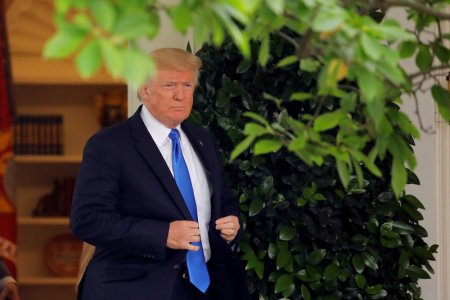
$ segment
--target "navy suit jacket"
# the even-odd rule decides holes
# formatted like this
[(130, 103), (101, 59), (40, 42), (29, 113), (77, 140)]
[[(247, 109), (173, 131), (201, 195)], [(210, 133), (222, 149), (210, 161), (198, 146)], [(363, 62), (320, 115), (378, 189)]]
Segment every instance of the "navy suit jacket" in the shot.
[[(186, 250), (173, 250), (166, 247), (169, 223), (175, 220), (192, 220), (189, 212), (167, 165), (140, 117), (141, 106), (135, 114), (126, 121), (100, 131), (88, 140), (84, 151), (83, 159), (76, 185), (71, 213), (71, 229), (78, 238), (96, 246), (96, 251), (88, 266), (80, 284), (79, 293), (81, 299), (106, 300), (124, 299), (143, 300), (166, 300), (177, 299), (172, 293), (176, 280), (180, 280), (180, 271), (185, 261)], [(246, 286), (242, 269), (237, 256), (215, 228), (215, 220), (223, 216), (232, 215), (239, 216), (238, 203), (226, 183), (215, 142), (210, 134), (204, 129), (184, 122), (181, 126), (201, 160), (212, 188), (211, 207), (211, 218), (209, 232), (211, 251), (210, 267), (211, 287), (217, 287), (217, 295), (213, 299), (240, 299), (246, 295)]]

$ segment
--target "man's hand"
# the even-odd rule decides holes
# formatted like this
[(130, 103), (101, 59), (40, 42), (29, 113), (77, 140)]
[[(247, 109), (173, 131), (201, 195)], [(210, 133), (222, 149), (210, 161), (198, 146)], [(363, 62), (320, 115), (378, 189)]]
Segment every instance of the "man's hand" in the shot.
[(0, 294), (0, 300), (20, 300), (18, 292), (17, 285), (16, 284), (12, 282), (8, 282), (4, 287), (1, 293)]
[(201, 247), (190, 244), (193, 242), (200, 242), (200, 232), (198, 223), (193, 221), (178, 220), (170, 223), (169, 227), (169, 231), (167, 241), (167, 247), (173, 249), (181, 249), (197, 251)]
[(239, 220), (238, 217), (234, 216), (235, 215), (231, 215), (216, 220), (215, 225), (216, 223), (216, 229), (221, 231), (221, 237), (227, 241), (233, 241), (236, 236), (240, 228)]

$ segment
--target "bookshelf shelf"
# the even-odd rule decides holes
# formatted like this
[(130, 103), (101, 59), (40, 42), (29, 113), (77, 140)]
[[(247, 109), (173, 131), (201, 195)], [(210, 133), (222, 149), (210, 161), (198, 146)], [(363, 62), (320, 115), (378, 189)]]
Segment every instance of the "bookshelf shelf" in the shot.
[[(20, 286), (21, 299), (45, 300), (72, 300), (76, 299), (75, 292), (76, 278), (57, 277), (48, 268), (42, 258), (46, 247), (51, 240), (58, 236), (70, 233), (69, 222), (69, 217), (47, 217), (46, 214), (64, 215), (68, 213), (76, 177), (78, 173), (82, 157), (83, 148), (90, 136), (101, 128), (97, 115), (95, 97), (106, 92), (115, 91), (123, 94), (126, 90), (126, 86), (120, 85), (99, 85), (91, 84), (67, 85), (51, 84), (39, 85), (13, 84), (16, 106), (16, 115), (28, 116), (61, 115), (63, 120), (61, 131), (61, 138), (63, 154), (15, 154), (11, 161), (13, 166), (9, 168), (11, 179), (11, 189), (16, 200), (17, 214), (17, 233), (18, 256), (17, 271), (19, 275), (18, 281)], [(41, 216), (32, 217), (36, 214)]]
[(14, 162), (18, 163), (35, 164), (65, 164), (69, 163), (72, 164), (76, 164), (81, 162), (81, 155), (15, 155), (14, 158)]
[(75, 278), (69, 277), (65, 278), (61, 277), (24, 277), (20, 278), (19, 276), (19, 283), (22, 287), (23, 285), (32, 286), (74, 286), (76, 283), (77, 279)]
[(35, 226), (33, 225), (54, 226), (64, 226), (69, 225), (70, 221), (71, 220), (67, 217), (19, 217), (18, 220), (18, 224), (20, 225), (24, 225), (24, 226), (28, 225)]

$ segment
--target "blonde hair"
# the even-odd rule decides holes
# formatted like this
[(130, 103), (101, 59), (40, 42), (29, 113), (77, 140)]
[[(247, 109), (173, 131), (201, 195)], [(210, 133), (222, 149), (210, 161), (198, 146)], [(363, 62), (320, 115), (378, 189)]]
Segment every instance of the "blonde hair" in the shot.
[(161, 70), (180, 71), (190, 71), (194, 72), (195, 77), (197, 80), (199, 70), (202, 66), (202, 62), (200, 58), (189, 52), (178, 48), (161, 48), (150, 52), (150, 55), (153, 59), (156, 65), (157, 69)]
[[(192, 71), (194, 74), (195, 81), (197, 84), (199, 70), (200, 70), (202, 66), (202, 62), (200, 58), (189, 52), (178, 48), (161, 48), (154, 50), (149, 53), (150, 57), (154, 60), (157, 70), (176, 71)], [(140, 88), (137, 92), (137, 96), (140, 101), (142, 101), (140, 92)], [(148, 79), (151, 81), (152, 78)]]

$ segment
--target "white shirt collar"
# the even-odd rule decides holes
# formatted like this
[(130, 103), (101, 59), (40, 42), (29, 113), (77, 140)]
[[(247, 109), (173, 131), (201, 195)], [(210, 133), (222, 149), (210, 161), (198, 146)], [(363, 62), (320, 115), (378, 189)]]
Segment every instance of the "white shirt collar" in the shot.
[[(168, 128), (153, 116), (148, 110), (144, 104), (141, 110), (141, 117), (146, 127), (153, 139), (157, 146), (160, 147), (167, 141), (171, 128)], [(176, 128), (181, 133), (181, 127), (179, 124)]]

